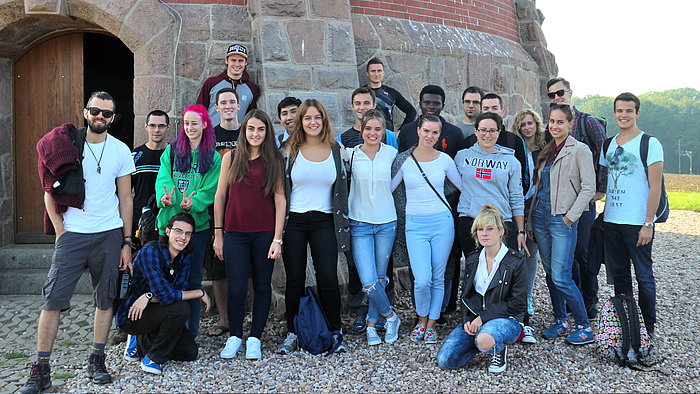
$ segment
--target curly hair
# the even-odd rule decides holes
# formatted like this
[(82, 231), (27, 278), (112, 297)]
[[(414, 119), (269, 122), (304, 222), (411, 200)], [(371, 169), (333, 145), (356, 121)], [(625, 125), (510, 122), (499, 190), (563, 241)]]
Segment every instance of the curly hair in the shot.
[[(522, 109), (516, 116), (511, 128), (511, 132), (521, 136), (525, 141), (529, 152), (537, 151), (545, 146), (545, 142), (544, 125), (540, 116), (536, 112), (531, 109)], [(536, 130), (534, 138), (534, 143), (528, 144), (527, 140), (520, 130), (521, 124), (527, 115), (531, 115), (536, 125)]]

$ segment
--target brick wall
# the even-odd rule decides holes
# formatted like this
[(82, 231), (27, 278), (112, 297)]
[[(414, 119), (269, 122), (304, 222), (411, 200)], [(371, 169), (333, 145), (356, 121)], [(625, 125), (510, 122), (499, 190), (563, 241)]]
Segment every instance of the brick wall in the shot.
[(385, 0), (381, 1), (371, 0), (350, 0), (353, 14), (377, 15), (401, 19), (432, 23), (473, 30), (496, 35), (519, 43), (518, 25), (513, 0)]

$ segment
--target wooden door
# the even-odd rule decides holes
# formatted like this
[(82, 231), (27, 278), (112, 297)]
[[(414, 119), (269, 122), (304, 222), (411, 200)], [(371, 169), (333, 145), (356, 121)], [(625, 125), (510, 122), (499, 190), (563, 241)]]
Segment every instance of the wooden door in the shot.
[(54, 127), (69, 122), (81, 128), (83, 124), (82, 109), (84, 105), (83, 60), (83, 33), (72, 33), (54, 37), (35, 46), (14, 61), (13, 78), (14, 140), (14, 187), (16, 243), (28, 243), (53, 242), (53, 237), (43, 235), (43, 219), (44, 213), (43, 192), (38, 174), (38, 156), (36, 148), (37, 142)]

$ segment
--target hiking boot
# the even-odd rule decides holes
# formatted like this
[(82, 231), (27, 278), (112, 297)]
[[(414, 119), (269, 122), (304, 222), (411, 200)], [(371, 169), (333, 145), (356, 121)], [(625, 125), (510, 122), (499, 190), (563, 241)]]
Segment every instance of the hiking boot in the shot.
[(565, 339), (565, 342), (572, 345), (580, 345), (589, 344), (595, 342), (595, 336), (590, 327), (585, 328), (579, 325), (575, 332)]
[(227, 340), (224, 349), (221, 351), (220, 356), (221, 358), (228, 359), (234, 358), (239, 350), (242, 344), (242, 339), (235, 336), (230, 336)]
[(534, 329), (530, 326), (523, 326), (523, 331), (524, 335), (522, 339), (520, 340), (524, 343), (533, 344), (537, 343), (537, 340), (534, 335)]
[(256, 360), (261, 358), (261, 343), (260, 339), (253, 337), (249, 337), (246, 342), (246, 359), (251, 360)]
[(429, 328), (425, 330), (424, 340), (426, 344), (436, 344), (437, 342), (437, 335), (433, 329)]
[(147, 372), (159, 375), (162, 374), (162, 369), (161, 365), (158, 364), (149, 359), (148, 355), (145, 355), (141, 363), (141, 369)]
[(282, 344), (281, 343), (277, 351), (281, 354), (289, 354), (293, 352), (297, 349), (298, 345), (298, 340), (296, 334), (291, 332), (288, 332), (287, 336)]
[(364, 332), (366, 330), (367, 326), (366, 316), (361, 315), (357, 315), (355, 320), (352, 326), (352, 331), (357, 334)]
[(337, 353), (343, 353), (348, 351), (348, 347), (347, 342), (342, 334), (342, 330), (340, 335), (334, 335), (332, 345), (332, 347), (335, 347), (339, 340), (341, 342), (336, 350)]
[(377, 333), (377, 331), (375, 327), (367, 327), (366, 331), (367, 341), (369, 346), (381, 344), (382, 340)]
[(564, 335), (568, 331), (568, 327), (560, 320), (557, 320), (556, 323), (542, 333), (542, 336), (547, 339), (554, 339), (561, 335)]
[(126, 342), (126, 345), (123, 358), (128, 362), (135, 362), (139, 360), (137, 350), (137, 343), (136, 336), (132, 335), (128, 335)]
[(17, 393), (30, 394), (37, 394), (49, 389), (52, 387), (50, 369), (50, 363), (43, 363), (33, 362), (32, 369), (29, 377), (25, 385)]
[(501, 373), (506, 369), (507, 365), (507, 345), (505, 345), (502, 351), (498, 353), (495, 352), (495, 345), (493, 349), (492, 348), (491, 362), (488, 369), (488, 372), (493, 373)]
[(398, 330), (402, 321), (396, 316), (396, 320), (392, 321), (387, 320), (385, 337), (384, 339), (386, 343), (391, 343), (395, 342), (398, 338)]
[(106, 368), (105, 364), (105, 360), (106, 356), (105, 353), (100, 354), (96, 354), (92, 353), (89, 357), (87, 370), (89, 378), (93, 380), (96, 384), (107, 384), (112, 382), (112, 378)]

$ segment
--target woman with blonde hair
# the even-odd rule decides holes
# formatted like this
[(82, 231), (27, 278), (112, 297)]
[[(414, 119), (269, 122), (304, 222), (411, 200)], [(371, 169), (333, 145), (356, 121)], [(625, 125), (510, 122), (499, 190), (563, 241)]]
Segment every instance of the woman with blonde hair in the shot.
[(490, 354), (491, 360), (488, 371), (494, 373), (504, 372), (507, 365), (507, 346), (516, 342), (522, 333), (521, 322), (526, 309), (527, 274), (523, 255), (507, 247), (504, 242), (506, 224), (499, 209), (493, 205), (483, 205), (474, 219), (471, 229), (471, 235), (481, 248), (467, 256), (463, 274), (462, 293), (462, 324), (456, 327), (443, 343), (437, 355), (437, 364), (441, 369), (452, 370), (466, 365), (479, 351)]
[[(335, 139), (328, 112), (318, 100), (306, 99), (298, 109), (293, 129), (281, 148), (284, 161), (286, 209), (287, 216), (283, 240), (283, 257), (287, 279), (285, 297), (288, 332), (286, 339), (279, 347), (279, 352), (285, 354), (291, 353), (297, 348), (298, 340), (294, 325), (294, 317), (298, 314), (300, 299), (305, 291), (307, 256), (307, 243), (309, 244), (316, 273), (316, 281), (321, 304), (332, 330), (341, 330), (341, 320), (340, 316), (341, 300), (337, 277), (337, 252), (350, 250), (350, 238), (348, 212), (348, 188), (345, 164), (348, 160), (346, 151)], [(335, 351), (347, 351), (347, 345), (343, 340)]]

